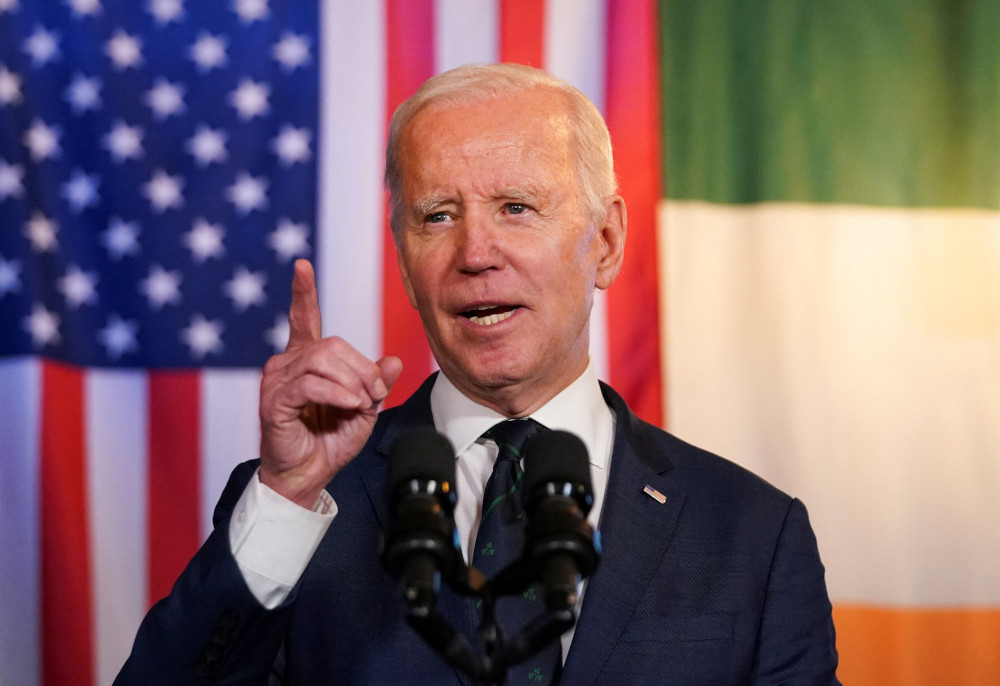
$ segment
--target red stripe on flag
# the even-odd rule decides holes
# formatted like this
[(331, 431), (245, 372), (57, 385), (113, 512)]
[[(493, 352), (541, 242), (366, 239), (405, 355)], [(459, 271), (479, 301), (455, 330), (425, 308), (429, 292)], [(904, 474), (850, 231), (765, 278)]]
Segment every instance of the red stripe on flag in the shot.
[(56, 362), (43, 361), (40, 451), (40, 467), (42, 635), (42, 666), (43, 684), (50, 686), (76, 684), (87, 686), (93, 682), (93, 639), (90, 552), (84, 412), (84, 373), (80, 369)]
[[(387, 90), (387, 124), (397, 106), (416, 91), (425, 80), (434, 74), (434, 0), (386, 0), (387, 62), (386, 86)], [(403, 363), (403, 374), (394, 386), (386, 407), (400, 404), (414, 392), (431, 370), (431, 354), (425, 338), (421, 333), (422, 327), (419, 316), (408, 300), (399, 273), (395, 248), (388, 225), (386, 225), (383, 253), (383, 292), (382, 313), (383, 353), (399, 356)]]
[(513, 62), (540, 68), (544, 67), (545, 2), (537, 0), (501, 0), (499, 13), (500, 21), (500, 57), (502, 62)]
[(149, 373), (148, 442), (148, 600), (150, 605), (168, 594), (173, 584), (200, 544), (200, 380), (197, 371), (159, 371)]
[(607, 11), (606, 117), (615, 147), (616, 169), (628, 210), (628, 233), (623, 271), (608, 292), (609, 379), (639, 416), (655, 424), (662, 424), (666, 420), (661, 391), (663, 381), (661, 376), (656, 212), (661, 186), (661, 129), (656, 6), (654, 0), (609, 0)]

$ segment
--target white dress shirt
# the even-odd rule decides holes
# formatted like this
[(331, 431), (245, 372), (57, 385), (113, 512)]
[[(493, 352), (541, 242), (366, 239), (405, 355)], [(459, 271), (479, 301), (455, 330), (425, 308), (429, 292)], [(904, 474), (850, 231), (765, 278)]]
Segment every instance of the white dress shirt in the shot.
[[(337, 505), (326, 491), (310, 511), (284, 498), (260, 482), (256, 472), (238, 502), (230, 522), (229, 537), (235, 559), (251, 592), (268, 609), (274, 608), (284, 600), (300, 577), (337, 512)], [(430, 403), (436, 429), (450, 440), (457, 454), (456, 477), (457, 500), (455, 523), (466, 562), (470, 563), (480, 520), (483, 494), (498, 452), (496, 444), (481, 437), (489, 428), (506, 417), (467, 398), (442, 374), (438, 375), (431, 393)], [(602, 509), (613, 443), (615, 418), (603, 398), (592, 362), (580, 377), (530, 416), (545, 427), (575, 433), (583, 442), (589, 454), (594, 503), (587, 520), (596, 530)], [(573, 635), (571, 629), (562, 638), (564, 661)]]

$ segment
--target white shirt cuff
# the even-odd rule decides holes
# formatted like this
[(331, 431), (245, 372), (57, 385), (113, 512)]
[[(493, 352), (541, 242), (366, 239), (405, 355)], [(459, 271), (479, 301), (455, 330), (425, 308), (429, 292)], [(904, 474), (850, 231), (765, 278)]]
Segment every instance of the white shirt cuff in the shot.
[(229, 528), (230, 545), (238, 566), (251, 592), (265, 608), (272, 609), (283, 602), (302, 574), (337, 512), (337, 505), (328, 492), (323, 492), (312, 510), (304, 509), (261, 483), (256, 471), (234, 509)]

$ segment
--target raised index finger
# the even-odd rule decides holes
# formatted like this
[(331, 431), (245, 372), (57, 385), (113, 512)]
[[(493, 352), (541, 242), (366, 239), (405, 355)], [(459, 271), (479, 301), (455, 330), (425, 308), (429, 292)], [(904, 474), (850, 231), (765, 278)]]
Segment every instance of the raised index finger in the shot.
[(297, 259), (294, 266), (294, 275), (292, 285), (292, 299), (289, 311), (289, 340), (286, 350), (295, 346), (315, 341), (321, 339), (321, 317), (313, 267), (309, 261), (304, 259)]

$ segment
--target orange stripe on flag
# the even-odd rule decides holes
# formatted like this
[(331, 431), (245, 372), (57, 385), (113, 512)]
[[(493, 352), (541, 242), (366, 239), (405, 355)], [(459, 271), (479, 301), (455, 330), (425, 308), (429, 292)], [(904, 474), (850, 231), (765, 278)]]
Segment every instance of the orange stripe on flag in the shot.
[[(434, 3), (430, 0), (387, 0), (386, 7), (387, 91), (387, 126), (396, 107), (419, 88), (422, 83), (434, 73)], [(399, 273), (395, 248), (390, 229), (386, 226), (383, 249), (383, 276), (382, 323), (384, 353), (397, 356), (403, 361), (403, 371), (384, 407), (400, 404), (414, 392), (431, 370), (431, 354), (425, 338), (421, 333), (422, 325), (419, 316), (409, 303)]]
[(184, 371), (159, 371), (149, 373), (148, 464), (148, 598), (150, 605), (168, 594), (174, 582), (198, 548), (201, 540), (200, 525), (200, 381), (198, 372)]
[(501, 0), (499, 13), (500, 21), (500, 57), (502, 62), (513, 62), (541, 68), (544, 64), (545, 3), (537, 0)]
[(90, 685), (93, 681), (93, 641), (90, 551), (84, 412), (84, 373), (77, 368), (57, 362), (42, 361), (42, 392), (40, 494), (42, 552), (41, 578), (42, 596), (42, 683), (46, 686), (69, 684)]
[(652, 0), (610, 0), (607, 9), (606, 117), (614, 145), (616, 168), (628, 215), (628, 229), (625, 260), (621, 274), (608, 292), (608, 322), (609, 380), (641, 418), (658, 425), (665, 423), (661, 389), (663, 381), (661, 373), (657, 254), (656, 209), (660, 193), (661, 164), (660, 160), (661, 134), (656, 7)]
[(1000, 609), (905, 609), (850, 605), (837, 605), (834, 610), (840, 665), (838, 676), (843, 683), (855, 686), (978, 686), (986, 684), (1000, 684)]

